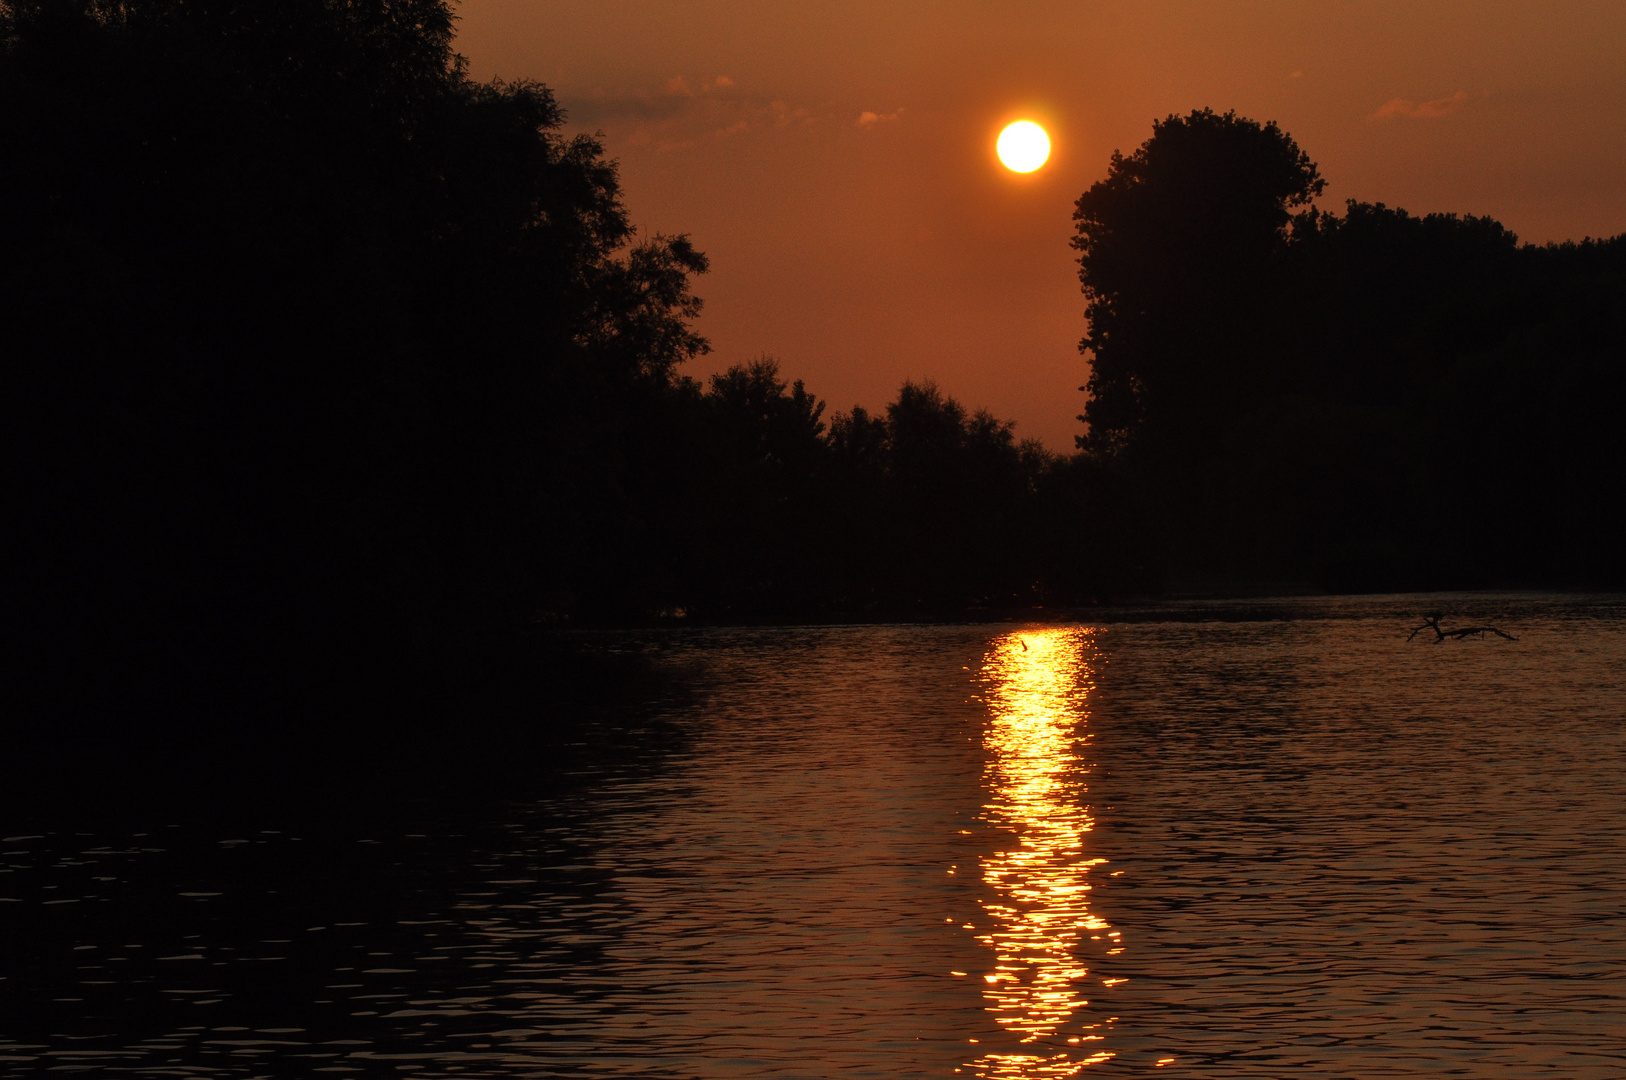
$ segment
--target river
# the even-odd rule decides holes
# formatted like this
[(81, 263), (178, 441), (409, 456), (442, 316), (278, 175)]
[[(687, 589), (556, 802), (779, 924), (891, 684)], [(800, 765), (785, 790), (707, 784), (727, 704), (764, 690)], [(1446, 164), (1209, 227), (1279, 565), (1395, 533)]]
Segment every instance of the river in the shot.
[[(1611, 597), (1461, 595), (1167, 605), (1063, 623), (690, 630), (638, 637), (661, 661), (700, 670), (701, 694), (658, 715), (610, 720), (538, 768), (536, 790), (473, 818), (433, 809), (383, 824), (215, 829), (161, 821), (119, 833), (42, 832), (5, 837), (0, 865), (0, 1068), (9, 1074), (60, 1069), (200, 1077), (306, 1075), (749, 1077), (1405, 1077), (1621, 1077), (1626, 1058), (1626, 601)], [(1405, 640), (1421, 610), (1447, 609), (1446, 626), (1492, 619), (1519, 639)]]

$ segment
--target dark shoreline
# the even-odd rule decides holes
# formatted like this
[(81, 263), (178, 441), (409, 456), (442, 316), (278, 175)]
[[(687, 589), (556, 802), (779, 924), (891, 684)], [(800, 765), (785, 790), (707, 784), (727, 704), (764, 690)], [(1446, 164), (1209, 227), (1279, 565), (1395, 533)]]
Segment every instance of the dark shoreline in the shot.
[[(416, 698), (393, 686), (369, 706), (342, 711), (332, 704), (244, 721), (196, 708), (155, 719), (150, 708), (37, 726), (14, 739), (1, 771), (0, 818), (12, 833), (30, 823), (114, 822), (133, 816), (387, 816), (415, 804), (478, 805), (555, 790), (568, 783), (573, 760), (683, 741), (682, 715), (709, 697), (711, 675), (690, 659), (674, 657), (669, 647), (694, 635), (837, 629), (846, 626), (1278, 622), (1367, 616), (1374, 602), (1392, 612), (1397, 636), (1425, 609), (1441, 609), (1461, 618), (1496, 619), (1508, 608), (1626, 605), (1626, 593), (1512, 591), (1360, 595), (1173, 596), (1086, 607), (975, 609), (914, 618), (834, 616), (821, 619), (690, 619), (546, 630), (525, 651), (510, 649), (502, 664), (430, 686), (420, 682)], [(359, 681), (333, 700), (362, 701), (366, 687)]]

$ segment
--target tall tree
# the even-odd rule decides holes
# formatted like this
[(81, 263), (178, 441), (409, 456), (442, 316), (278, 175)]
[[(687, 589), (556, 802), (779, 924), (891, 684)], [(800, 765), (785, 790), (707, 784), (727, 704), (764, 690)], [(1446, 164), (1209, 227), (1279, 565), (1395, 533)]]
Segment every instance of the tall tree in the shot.
[(1092, 359), (1081, 447), (1107, 454), (1133, 449), (1155, 454), (1182, 453), (1215, 437), (1227, 413), (1243, 405), (1271, 373), (1270, 308), (1278, 299), (1281, 277), (1277, 257), (1287, 245), (1290, 216), (1321, 193), (1324, 183), (1310, 159), (1277, 125), (1204, 109), (1154, 122), (1152, 136), (1129, 157), (1114, 153), (1106, 176), (1076, 201), (1074, 246), (1077, 251), (1090, 328), (1080, 347)]

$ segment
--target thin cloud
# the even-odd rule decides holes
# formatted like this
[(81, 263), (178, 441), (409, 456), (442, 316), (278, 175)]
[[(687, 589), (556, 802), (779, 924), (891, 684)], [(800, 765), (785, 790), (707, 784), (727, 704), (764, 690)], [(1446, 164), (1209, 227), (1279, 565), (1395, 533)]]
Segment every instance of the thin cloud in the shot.
[(1397, 97), (1385, 103), (1369, 116), (1370, 120), (1382, 121), (1396, 118), (1419, 119), (1428, 119), (1444, 117), (1458, 111), (1472, 99), (1466, 91), (1460, 90), (1451, 96), (1420, 102), (1414, 99)]
[(683, 75), (679, 74), (668, 80), (666, 84), (666, 93), (671, 96), (695, 98), (721, 90), (732, 89), (735, 85), (734, 81), (726, 75), (719, 75), (710, 81), (702, 80), (697, 87), (691, 85)]
[(774, 100), (768, 104), (768, 114), (775, 126), (783, 127), (795, 124), (809, 125), (817, 122), (818, 116), (813, 111), (802, 106), (780, 100)]
[(658, 90), (632, 95), (593, 94), (566, 104), (572, 121), (594, 127), (614, 128), (629, 145), (654, 147), (658, 152), (682, 151), (707, 139), (730, 139), (755, 130), (812, 125), (831, 118), (827, 114), (799, 104), (741, 89), (731, 77), (722, 74), (695, 81), (679, 73), (664, 81)]
[(901, 107), (890, 113), (883, 114), (867, 110), (860, 113), (856, 121), (856, 126), (863, 128), (873, 127), (879, 124), (895, 121), (899, 119), (905, 110)]
[(588, 124), (619, 121), (661, 122), (679, 119), (727, 108), (736, 85), (730, 77), (722, 75), (692, 83), (680, 73), (667, 80), (659, 92), (623, 96), (600, 94), (566, 102), (570, 119)]

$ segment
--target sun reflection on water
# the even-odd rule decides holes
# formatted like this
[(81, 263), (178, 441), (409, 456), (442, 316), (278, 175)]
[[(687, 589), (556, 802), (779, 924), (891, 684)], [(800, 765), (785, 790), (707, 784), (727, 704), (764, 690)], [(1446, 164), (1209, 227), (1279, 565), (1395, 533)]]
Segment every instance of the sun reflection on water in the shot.
[(996, 640), (982, 667), (991, 719), (985, 736), (987, 797), (983, 819), (1012, 838), (982, 861), (982, 878), (993, 894), (983, 901), (988, 926), (977, 938), (994, 952), (995, 966), (984, 977), (988, 1012), (1033, 1052), (986, 1054), (972, 1064), (979, 1075), (991, 1078), (1070, 1077), (1113, 1056), (1109, 1051), (1089, 1052), (1103, 1037), (1092, 1025), (1070, 1030), (1067, 1023), (1087, 1005), (1084, 948), (1089, 940), (1114, 938), (1106, 922), (1089, 911), (1089, 871), (1107, 860), (1089, 857), (1085, 842), (1093, 824), (1085, 803), (1084, 720), (1093, 675), (1087, 660), (1091, 631), (1080, 628), (1048, 628), (1010, 633)]

